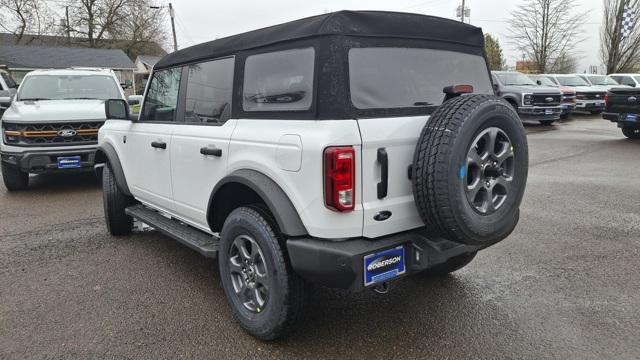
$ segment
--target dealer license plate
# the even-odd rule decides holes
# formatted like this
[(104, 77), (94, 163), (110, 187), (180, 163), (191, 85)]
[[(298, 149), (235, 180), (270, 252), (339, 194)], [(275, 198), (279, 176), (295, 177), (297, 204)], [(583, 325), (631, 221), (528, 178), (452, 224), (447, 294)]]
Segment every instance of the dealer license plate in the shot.
[(364, 258), (364, 285), (368, 286), (388, 281), (406, 273), (405, 254), (404, 246), (399, 246), (394, 248), (367, 255)]
[(80, 168), (81, 166), (81, 157), (79, 156), (71, 156), (67, 157), (58, 157), (57, 160), (57, 165), (58, 169), (67, 169)]

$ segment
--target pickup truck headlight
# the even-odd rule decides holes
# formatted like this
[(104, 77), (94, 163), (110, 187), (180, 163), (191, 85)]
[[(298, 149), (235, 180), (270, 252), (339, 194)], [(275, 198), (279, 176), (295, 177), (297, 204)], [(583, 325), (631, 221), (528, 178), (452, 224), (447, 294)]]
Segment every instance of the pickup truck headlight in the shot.
[(533, 95), (531, 94), (524, 94), (523, 97), (523, 105), (528, 106), (532, 105), (533, 101)]
[(19, 142), (20, 141), (21, 133), (20, 131), (9, 129), (4, 128), (3, 130), (3, 134), (4, 138), (6, 144), (14, 144)]

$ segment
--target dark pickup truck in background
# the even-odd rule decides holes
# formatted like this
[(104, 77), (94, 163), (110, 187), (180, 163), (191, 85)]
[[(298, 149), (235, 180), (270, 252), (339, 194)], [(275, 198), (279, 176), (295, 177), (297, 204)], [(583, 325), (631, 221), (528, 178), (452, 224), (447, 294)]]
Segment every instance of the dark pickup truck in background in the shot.
[(605, 119), (616, 123), (626, 137), (633, 139), (640, 139), (640, 89), (636, 88), (611, 88), (605, 98), (606, 106), (602, 116)]

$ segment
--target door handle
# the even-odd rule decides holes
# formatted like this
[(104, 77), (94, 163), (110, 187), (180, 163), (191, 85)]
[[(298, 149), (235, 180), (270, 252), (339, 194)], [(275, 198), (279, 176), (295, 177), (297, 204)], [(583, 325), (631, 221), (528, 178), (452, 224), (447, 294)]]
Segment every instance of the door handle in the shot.
[(167, 148), (167, 144), (165, 142), (159, 141), (154, 141), (150, 143), (153, 148), (163, 149), (165, 149)]
[(386, 197), (388, 192), (388, 155), (385, 148), (379, 148), (377, 151), (377, 161), (381, 167), (381, 181), (377, 185), (377, 198), (382, 199)]
[(208, 147), (202, 147), (200, 150), (200, 154), (209, 156), (208, 155), (212, 156), (221, 157), (222, 155), (222, 149), (217, 148), (213, 147), (214, 148)]

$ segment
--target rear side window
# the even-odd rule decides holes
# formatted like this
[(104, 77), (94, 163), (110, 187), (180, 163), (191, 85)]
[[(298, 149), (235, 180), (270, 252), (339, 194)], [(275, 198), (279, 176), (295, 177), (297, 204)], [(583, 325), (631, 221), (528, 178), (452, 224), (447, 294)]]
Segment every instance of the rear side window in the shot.
[(186, 123), (206, 123), (221, 124), (230, 118), (231, 104), (233, 88), (234, 64), (234, 57), (217, 60), (187, 66), (188, 76), (186, 91), (185, 118)]
[(485, 59), (481, 56), (442, 50), (407, 48), (383, 48), (354, 48), (349, 51), (349, 72), (351, 99), (354, 106), (359, 109), (379, 109), (427, 107), (440, 105), (444, 99), (443, 88), (452, 85), (473, 85), (475, 93), (486, 94), (493, 94), (488, 70)]
[(144, 104), (143, 114), (140, 119), (143, 121), (156, 121), (171, 122), (176, 121), (176, 111), (182, 68), (178, 67), (169, 69), (156, 71), (153, 74), (151, 82), (149, 86)]
[(245, 64), (243, 92), (243, 111), (302, 111), (309, 110), (312, 105), (313, 93), (315, 52), (313, 48), (305, 48), (260, 54), (247, 57)]

